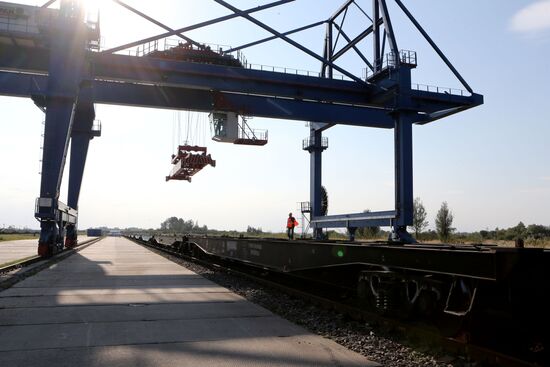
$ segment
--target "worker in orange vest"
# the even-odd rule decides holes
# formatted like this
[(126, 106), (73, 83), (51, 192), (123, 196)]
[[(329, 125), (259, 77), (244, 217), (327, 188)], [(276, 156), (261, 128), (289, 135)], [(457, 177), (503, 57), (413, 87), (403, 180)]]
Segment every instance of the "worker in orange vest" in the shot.
[(292, 240), (294, 235), (294, 228), (299, 224), (296, 220), (292, 215), (292, 213), (289, 213), (289, 216), (287, 222), (287, 234), (289, 238), (289, 240)]

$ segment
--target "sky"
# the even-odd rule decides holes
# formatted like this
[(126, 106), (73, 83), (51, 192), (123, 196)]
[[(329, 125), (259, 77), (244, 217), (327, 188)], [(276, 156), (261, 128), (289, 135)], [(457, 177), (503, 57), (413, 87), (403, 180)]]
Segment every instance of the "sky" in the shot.
[[(484, 105), (425, 126), (414, 126), (414, 197), (420, 197), (426, 207), (431, 229), (438, 209), (445, 200), (454, 214), (454, 226), (461, 232), (512, 226), (520, 222), (550, 225), (550, 168), (545, 157), (550, 156), (548, 98), (550, 47), (550, 0), (525, 1), (467, 0), (456, 2), (431, 0), (403, 1), (476, 92), (485, 95)], [(198, 173), (191, 183), (165, 180), (178, 136), (178, 124), (185, 133), (188, 112), (98, 105), (95, 110), (103, 128), (102, 136), (91, 142), (79, 204), (79, 225), (82, 229), (96, 226), (157, 228), (168, 217), (175, 216), (194, 220), (211, 228), (245, 230), (249, 225), (271, 231), (283, 231), (288, 212), (298, 213), (298, 202), (309, 200), (309, 155), (301, 149), (302, 139), (308, 135), (307, 122), (253, 118), (248, 122), (255, 128), (269, 130), (269, 143), (263, 148), (212, 142), (206, 116), (191, 115), (203, 122), (192, 130), (193, 143), (205, 144), (217, 164)], [(393, 131), (368, 128), (339, 126), (326, 131), (330, 146), (323, 158), (323, 182), (329, 194), (329, 214), (336, 214), (393, 209)], [(33, 217), (34, 200), (39, 195), (41, 147), (44, 115), (30, 100), (0, 96), (1, 117), (0, 172), (0, 225), (36, 228), (40, 225)], [(464, 89), (392, 2), (388, 0), (399, 48), (417, 51), (419, 67), (413, 71), (413, 83)], [(227, 10), (212, 1), (184, 0), (126, 1), (130, 4), (172, 27), (177, 28), (227, 14)], [(105, 0), (101, 2), (102, 43), (106, 48), (164, 32), (154, 25)], [(290, 4), (254, 15), (281, 32), (327, 18), (343, 1), (298, 0)], [(319, 62), (280, 40), (245, 50), (249, 63), (319, 71)], [(207, 43), (236, 46), (269, 35), (264, 31), (242, 19), (232, 21), (189, 33), (191, 38)], [(320, 55), (325, 31), (321, 26), (291, 37)], [(348, 15), (344, 28), (352, 38), (368, 26), (370, 22), (356, 10)], [(364, 68), (359, 59), (351, 55), (338, 61), (339, 65), (360, 77)], [(246, 0), (232, 0), (232, 4), (243, 9), (266, 3)], [(68, 173), (66, 168), (61, 200), (66, 202)], [(370, 11), (370, 1), (358, 0), (359, 4)], [(20, 3), (40, 5), (43, 1), (29, 0)], [(371, 55), (367, 44), (362, 44), (366, 54)]]

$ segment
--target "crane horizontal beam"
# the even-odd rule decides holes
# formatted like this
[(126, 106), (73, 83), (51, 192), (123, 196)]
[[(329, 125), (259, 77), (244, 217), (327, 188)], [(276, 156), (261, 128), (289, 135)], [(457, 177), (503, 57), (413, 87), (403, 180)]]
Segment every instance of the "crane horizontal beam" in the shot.
[[(239, 93), (246, 92), (252, 94), (349, 104), (370, 105), (369, 99), (380, 89), (374, 85), (362, 84), (346, 80), (340, 80), (288, 73), (263, 71), (251, 69), (218, 65), (166, 60), (144, 57), (90, 53), (89, 58), (94, 79), (143, 83), (149, 83), (161, 86), (168, 86), (227, 91)], [(46, 49), (25, 48), (14, 46), (0, 46), (0, 70), (10, 70), (24, 72), (47, 73), (49, 56)]]
[[(391, 110), (378, 108), (336, 104), (252, 95), (173, 87), (164, 87), (153, 85), (97, 80), (86, 84), (85, 94), (89, 90), (91, 95), (85, 95), (80, 97), (95, 103), (156, 108), (191, 110), (206, 112), (214, 110), (231, 111), (246, 115), (271, 118), (304, 121), (313, 121), (382, 128), (393, 128), (394, 124), (393, 119), (390, 114)], [(37, 103), (47, 100), (47, 75), (5, 72), (0, 72), (0, 95), (5, 95), (19, 97), (32, 97)]]
[(351, 81), (322, 78), (318, 76), (311, 76), (280, 72), (274, 72), (227, 66), (155, 59), (151, 58), (119, 55), (96, 55), (92, 60), (95, 77), (100, 79), (128, 81), (176, 87), (181, 86), (200, 89), (205, 89), (226, 91), (310, 100), (349, 104), (369, 105), (369, 99), (380, 89), (376, 86), (361, 84)]
[[(220, 106), (214, 105), (220, 95), (227, 104), (226, 109), (253, 116), (388, 128), (393, 128), (393, 121), (389, 114), (394, 109), (393, 82), (389, 79), (383, 84), (384, 90), (372, 84), (363, 84), (352, 81), (226, 66), (122, 55), (104, 54), (89, 52), (88, 60), (92, 74), (90, 81), (94, 87), (94, 101), (100, 103), (209, 111)], [(35, 100), (46, 97), (49, 51), (45, 49), (10, 46), (0, 46), (0, 66), (2, 81), (0, 94), (19, 96), (35, 96)], [(412, 90), (410, 110), (421, 112), (417, 122), (423, 124), (436, 120), (452, 111), (460, 111), (483, 104), (483, 97), (479, 95), (461, 95), (449, 94), (444, 90), (440, 93), (428, 91)], [(162, 98), (167, 95), (175, 98)], [(183, 101), (183, 97), (191, 99)]]
[(459, 108), (463, 110), (481, 105), (484, 101), (483, 96), (478, 94), (464, 95), (451, 94), (443, 89), (441, 92), (435, 92), (416, 90), (411, 91), (411, 98), (413, 106), (413, 109), (417, 109), (428, 114), (436, 113), (436, 112)]

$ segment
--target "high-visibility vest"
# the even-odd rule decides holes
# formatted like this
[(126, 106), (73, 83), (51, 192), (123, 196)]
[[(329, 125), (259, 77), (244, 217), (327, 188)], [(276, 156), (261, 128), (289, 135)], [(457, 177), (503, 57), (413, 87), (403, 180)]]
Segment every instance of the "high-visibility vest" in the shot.
[(297, 226), (298, 226), (298, 222), (293, 217), (289, 217), (287, 221), (287, 228), (293, 228)]

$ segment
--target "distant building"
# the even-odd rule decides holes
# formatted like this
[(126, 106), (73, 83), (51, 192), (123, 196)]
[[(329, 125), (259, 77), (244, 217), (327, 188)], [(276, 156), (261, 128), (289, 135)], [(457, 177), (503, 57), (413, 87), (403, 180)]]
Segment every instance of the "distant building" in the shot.
[(90, 237), (100, 237), (104, 235), (104, 233), (103, 229), (97, 228), (91, 228), (87, 230), (87, 236)]
[(115, 229), (113, 229), (109, 231), (109, 236), (118, 237), (120, 237), (122, 235), (121, 230)]

